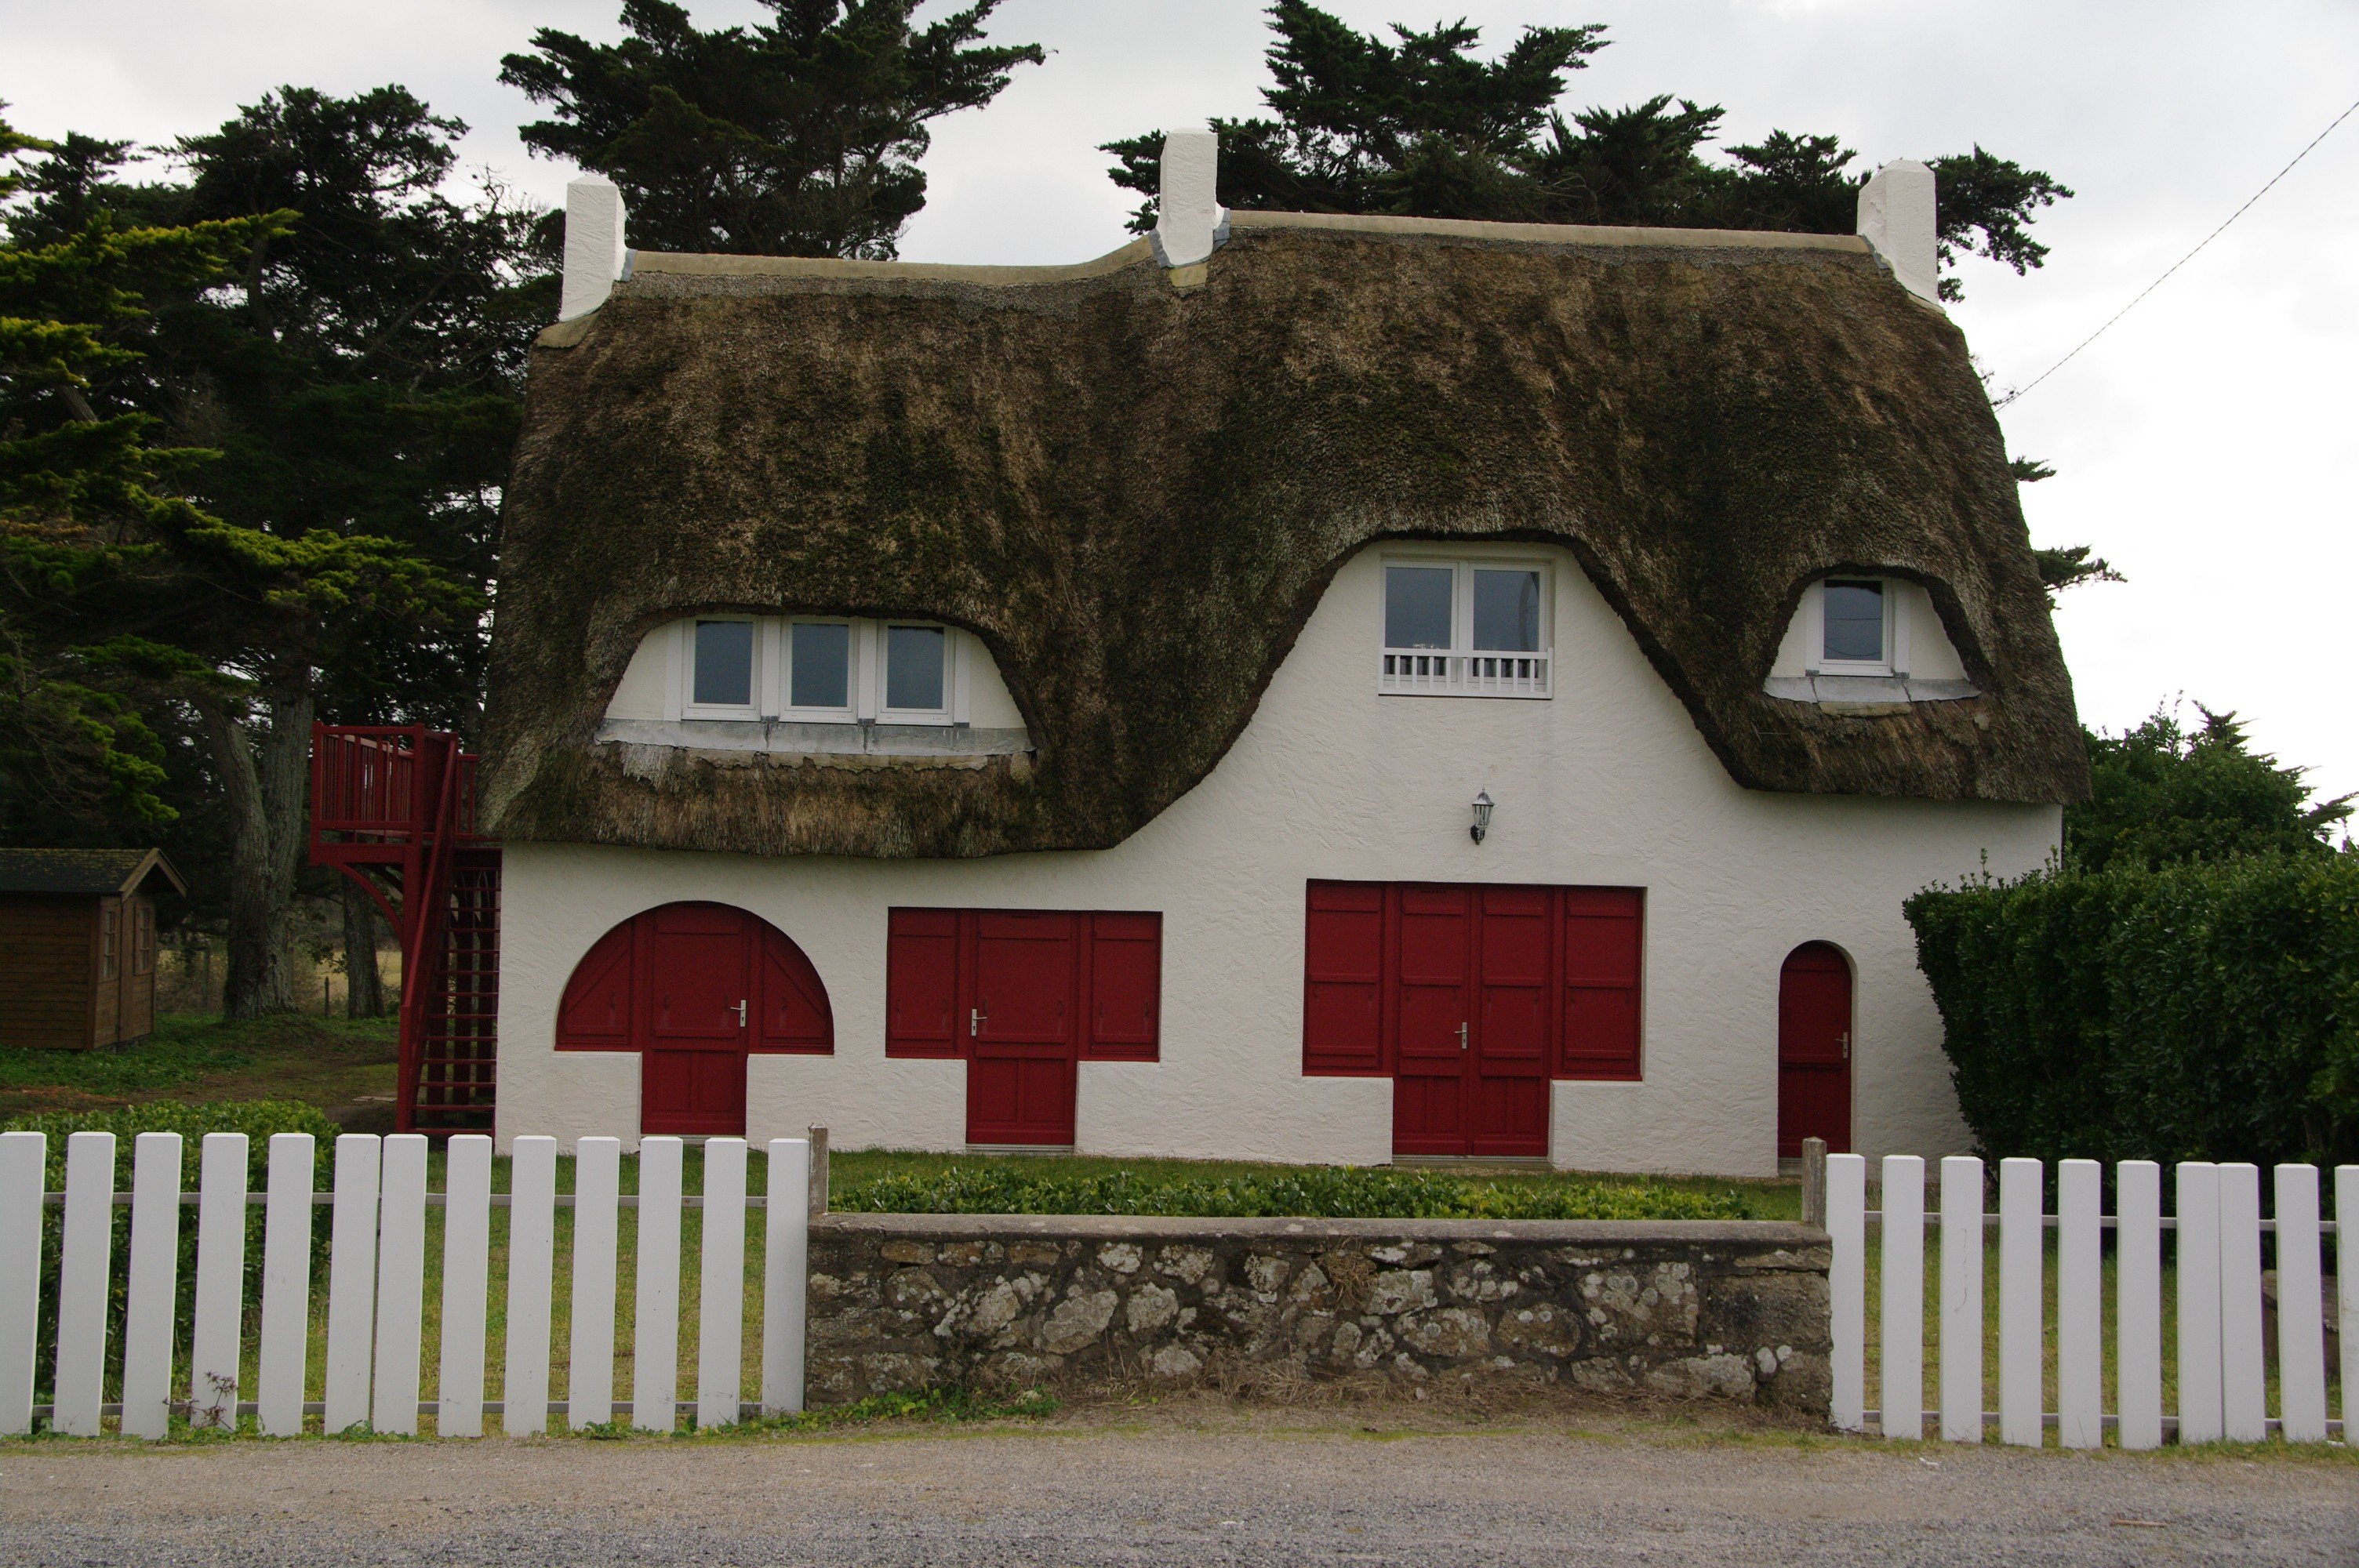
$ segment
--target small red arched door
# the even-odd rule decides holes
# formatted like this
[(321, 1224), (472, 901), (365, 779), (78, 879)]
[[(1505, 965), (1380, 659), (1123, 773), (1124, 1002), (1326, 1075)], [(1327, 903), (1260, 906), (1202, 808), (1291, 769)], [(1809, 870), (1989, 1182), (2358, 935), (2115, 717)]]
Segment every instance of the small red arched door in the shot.
[(1778, 1009), (1778, 1155), (1799, 1158), (1804, 1138), (1823, 1138), (1831, 1152), (1847, 1152), (1851, 1146), (1852, 972), (1845, 956), (1830, 943), (1813, 942), (1798, 946), (1786, 959), (1781, 973)]
[(641, 1131), (649, 1134), (742, 1135), (745, 1126), (745, 1063), (749, 1053), (832, 1053), (832, 1015), (823, 985), (806, 956), (786, 935), (745, 910), (712, 903), (681, 903), (649, 910), (613, 928), (580, 960), (563, 996), (558, 1021), (558, 1050), (637, 1051), (642, 1058)]

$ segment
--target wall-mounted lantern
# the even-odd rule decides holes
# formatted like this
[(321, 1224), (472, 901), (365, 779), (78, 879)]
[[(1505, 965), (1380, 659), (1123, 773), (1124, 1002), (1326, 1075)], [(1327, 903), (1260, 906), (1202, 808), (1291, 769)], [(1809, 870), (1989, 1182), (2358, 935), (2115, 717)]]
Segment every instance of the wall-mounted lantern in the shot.
[(1481, 791), (1472, 804), (1473, 816), (1470, 836), (1474, 843), (1481, 844), (1486, 837), (1495, 805), (1486, 791)]

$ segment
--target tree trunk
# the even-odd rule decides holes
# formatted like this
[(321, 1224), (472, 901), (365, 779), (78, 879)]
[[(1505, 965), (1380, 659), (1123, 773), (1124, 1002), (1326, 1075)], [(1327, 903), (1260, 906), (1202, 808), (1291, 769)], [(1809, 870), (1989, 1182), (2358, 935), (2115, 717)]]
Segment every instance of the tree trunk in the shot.
[(348, 981), (347, 1013), (351, 1019), (377, 1018), (385, 1013), (383, 987), (377, 958), (378, 915), (375, 903), (366, 891), (348, 875), (340, 875), (345, 963)]
[(232, 1021), (297, 1010), (307, 1003), (309, 989), (294, 962), (289, 925), (307, 819), (308, 758), (313, 703), (308, 691), (282, 691), (261, 696), (242, 720), (216, 702), (200, 702), (210, 750), (222, 780), (232, 833), (223, 1017)]

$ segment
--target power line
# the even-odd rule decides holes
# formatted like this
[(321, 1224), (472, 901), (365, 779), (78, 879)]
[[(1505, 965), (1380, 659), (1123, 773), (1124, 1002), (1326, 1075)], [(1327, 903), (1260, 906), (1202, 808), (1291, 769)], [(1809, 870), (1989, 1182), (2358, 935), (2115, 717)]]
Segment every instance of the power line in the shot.
[(2000, 409), (2009, 406), (2063, 367), (2190, 261), (2256, 203), (2359, 108), (2359, 101), (2348, 107), (2269, 180), (2198, 244), (2054, 364), (2022, 387), (2010, 392), (1995, 405)]

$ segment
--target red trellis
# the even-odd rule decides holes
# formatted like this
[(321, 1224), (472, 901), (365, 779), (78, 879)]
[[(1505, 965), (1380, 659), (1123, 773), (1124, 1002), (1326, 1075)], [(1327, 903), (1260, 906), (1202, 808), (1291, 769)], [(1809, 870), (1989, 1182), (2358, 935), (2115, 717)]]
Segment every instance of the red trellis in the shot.
[(396, 1121), (399, 1130), (435, 1133), (491, 1130), (495, 1097), (500, 853), (497, 841), (474, 832), (476, 757), (461, 752), (457, 737), (419, 726), (313, 726), (310, 859), (352, 876), (377, 901), (398, 935), (404, 957), (399, 1015), (399, 1082)]

